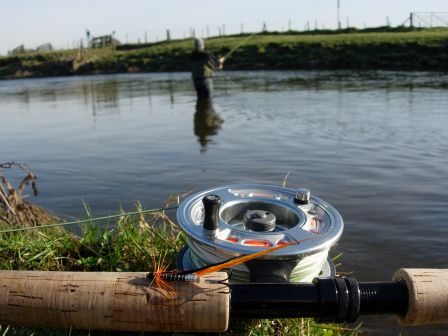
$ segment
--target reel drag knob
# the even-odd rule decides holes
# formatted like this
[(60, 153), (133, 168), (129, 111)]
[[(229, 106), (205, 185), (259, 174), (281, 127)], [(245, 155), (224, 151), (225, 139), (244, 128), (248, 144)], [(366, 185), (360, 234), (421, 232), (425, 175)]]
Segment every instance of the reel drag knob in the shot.
[(295, 194), (294, 202), (301, 205), (308, 204), (310, 203), (310, 194), (311, 194), (310, 190), (304, 188), (300, 188), (296, 190), (296, 196)]
[(244, 227), (247, 229), (252, 231), (263, 232), (274, 231), (276, 223), (276, 219), (275, 215), (271, 212), (264, 210), (247, 210), (244, 217)]
[(203, 227), (204, 233), (208, 236), (215, 236), (218, 230), (219, 210), (220, 206), (222, 202), (219, 196), (211, 194), (203, 197), (202, 202), (204, 206), (204, 218)]

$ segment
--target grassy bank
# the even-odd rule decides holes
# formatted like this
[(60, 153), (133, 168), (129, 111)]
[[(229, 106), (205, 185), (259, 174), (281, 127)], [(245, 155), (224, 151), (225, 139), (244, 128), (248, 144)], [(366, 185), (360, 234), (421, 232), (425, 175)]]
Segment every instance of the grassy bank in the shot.
[[(330, 31), (318, 31), (303, 33), (292, 32), (282, 33), (266, 33), (254, 35), (232, 54), (225, 64), (226, 70), (286, 69), (367, 69), (448, 70), (448, 29), (401, 29), (382, 29), (358, 31), (353, 29), (340, 32)], [(192, 47), (192, 39), (186, 39), (147, 44), (131, 44), (119, 46), (115, 49), (109, 48), (90, 50), (73, 50), (36, 53), (0, 58), (0, 78), (15, 78), (39, 76), (51, 76), (84, 74), (142, 72), (177, 71), (189, 71), (190, 65), (189, 57)], [(249, 35), (241, 35), (211, 38), (207, 40), (206, 45), (208, 49), (217, 55), (225, 55)]]
[[(93, 271), (150, 271), (153, 267), (153, 257), (171, 264), (169, 268), (175, 268), (174, 260), (179, 250), (184, 244), (184, 239), (165, 212), (159, 212), (148, 214), (121, 215), (115, 222), (99, 222), (93, 219), (93, 215), (88, 208), (88, 221), (81, 225), (81, 234), (78, 236), (64, 229), (60, 230), (42, 228), (33, 230), (5, 233), (0, 233), (0, 269), (17, 270)], [(234, 321), (226, 335), (356, 335), (358, 331), (346, 329), (340, 326), (324, 325), (319, 325), (308, 319), (283, 319), (279, 320), (259, 320), (243, 323)], [(0, 328), (1, 335), (112, 335), (117, 333), (77, 331), (65, 330), (58, 331), (45, 329), (30, 329), (10, 326), (8, 332), (2, 333), (9, 327), (3, 324)], [(142, 212), (140, 205), (137, 210)], [(134, 333), (139, 335), (143, 333)]]

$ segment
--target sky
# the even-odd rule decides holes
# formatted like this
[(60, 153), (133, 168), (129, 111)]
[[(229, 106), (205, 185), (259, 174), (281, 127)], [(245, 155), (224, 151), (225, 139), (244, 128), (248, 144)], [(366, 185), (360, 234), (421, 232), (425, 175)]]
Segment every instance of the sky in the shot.
[[(220, 30), (224, 30), (226, 34), (261, 31), (264, 22), (268, 30), (304, 30), (308, 23), (312, 30), (316, 25), (320, 28), (337, 28), (337, 0), (225, 0), (221, 1), (205, 0), (126, 0), (79, 0), (75, 1), (47, 0), (0, 0), (0, 54), (4, 55), (10, 50), (22, 44), (27, 48), (34, 48), (49, 41), (56, 48), (66, 48), (78, 45), (81, 39), (86, 39), (86, 29), (94, 36), (109, 34), (115, 31), (115, 37), (122, 42), (151, 42), (166, 39), (166, 30), (169, 29), (172, 38), (182, 38), (190, 36), (190, 31), (194, 28), (195, 34), (204, 37), (217, 35)], [(402, 24), (409, 16), (409, 12), (448, 12), (448, 0), (340, 0), (340, 20), (343, 28), (348, 25), (360, 28), (386, 25), (388, 19), (393, 27)], [(448, 13), (443, 18), (448, 21)]]

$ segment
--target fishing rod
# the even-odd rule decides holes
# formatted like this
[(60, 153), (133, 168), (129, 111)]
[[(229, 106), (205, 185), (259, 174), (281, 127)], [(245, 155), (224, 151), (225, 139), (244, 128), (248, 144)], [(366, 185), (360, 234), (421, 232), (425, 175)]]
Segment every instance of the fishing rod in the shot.
[[(304, 188), (294, 189), (254, 184), (239, 184), (210, 188), (190, 195), (178, 206), (177, 217), (179, 228), (185, 233), (186, 246), (178, 253), (176, 270), (157, 270), (155, 264), (152, 272), (68, 272), (0, 271), (0, 323), (38, 327), (136, 331), (165, 331), (220, 332), (227, 330), (230, 319), (286, 318), (309, 317), (324, 322), (355, 322), (360, 316), (372, 314), (394, 314), (401, 325), (410, 326), (448, 322), (448, 269), (399, 269), (389, 281), (360, 282), (351, 277), (337, 276), (329, 251), (341, 237), (344, 225), (342, 218), (336, 209)], [(230, 272), (213, 272), (228, 267)]]
[(317, 319), (322, 322), (355, 322), (360, 315), (383, 314), (395, 315), (399, 325), (413, 326), (448, 322), (448, 269), (400, 269), (395, 274), (392, 281), (372, 282), (358, 282), (355, 278), (333, 277), (317, 278), (311, 283), (226, 283), (228, 275), (223, 272), (206, 275), (198, 282), (171, 281), (168, 289), (155, 286), (144, 272), (52, 272), (30, 271), (0, 271), (0, 323), (19, 326), (84, 329), (92, 330), (220, 332), (227, 331), (230, 319), (291, 318), (304, 317)]
[(228, 58), (238, 49), (251, 38), (260, 33), (252, 33), (252, 34), (248, 36), (245, 38), (233, 48), (226, 54), (222, 57), (220, 59), (222, 63)]

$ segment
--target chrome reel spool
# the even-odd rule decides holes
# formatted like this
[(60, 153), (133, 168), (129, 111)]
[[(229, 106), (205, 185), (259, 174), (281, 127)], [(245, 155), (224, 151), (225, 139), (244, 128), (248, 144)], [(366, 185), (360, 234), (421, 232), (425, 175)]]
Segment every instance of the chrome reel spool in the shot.
[(273, 186), (248, 184), (246, 185), (232, 185), (204, 190), (189, 197), (182, 202), (177, 213), (178, 224), (185, 233), (187, 244), (178, 256), (178, 267), (186, 270), (198, 268), (211, 264), (218, 263), (237, 256), (251, 254), (267, 248), (286, 245), (297, 241), (301, 244), (289, 246), (240, 265), (232, 267), (232, 282), (254, 281), (259, 282), (309, 282), (317, 276), (331, 276), (335, 274), (334, 266), (328, 255), (330, 249), (339, 239), (343, 230), (343, 220), (337, 210), (324, 201), (311, 195), (308, 189), (291, 189)]

